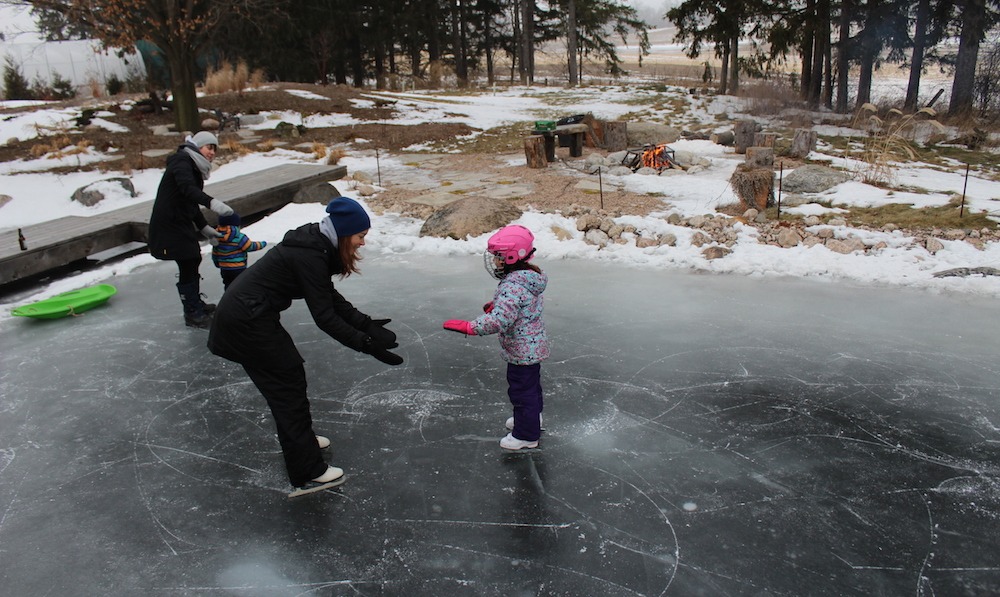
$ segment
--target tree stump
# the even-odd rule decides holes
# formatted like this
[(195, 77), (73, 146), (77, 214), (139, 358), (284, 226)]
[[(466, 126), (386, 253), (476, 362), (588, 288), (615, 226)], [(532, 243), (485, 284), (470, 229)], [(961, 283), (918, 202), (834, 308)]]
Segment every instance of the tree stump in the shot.
[(735, 140), (735, 135), (733, 131), (724, 131), (726, 132), (712, 133), (709, 138), (714, 143), (725, 146), (732, 146)]
[(774, 172), (772, 168), (756, 168), (743, 164), (739, 164), (730, 179), (731, 186), (746, 210), (752, 208), (762, 211), (774, 204)]
[(778, 135), (775, 133), (755, 133), (753, 147), (774, 147)]
[(789, 152), (789, 156), (801, 159), (806, 157), (812, 151), (816, 149), (817, 133), (809, 129), (796, 129)]
[(628, 146), (627, 125), (627, 121), (604, 121), (604, 133), (605, 149), (609, 152), (614, 152), (626, 150)]
[(773, 168), (774, 160), (774, 151), (773, 147), (748, 147), (746, 151), (745, 163), (750, 167), (760, 167)]
[(534, 169), (543, 169), (547, 167), (548, 162), (546, 157), (545, 142), (545, 138), (540, 135), (533, 135), (524, 138), (524, 149), (526, 158), (527, 166)]
[(584, 139), (586, 146), (595, 148), (603, 146), (604, 139), (599, 120), (595, 119), (592, 113), (587, 113), (581, 121), (580, 124), (585, 124), (588, 128)]
[(734, 142), (736, 154), (744, 154), (747, 147), (753, 146), (754, 137), (757, 131), (757, 123), (752, 120), (739, 120), (734, 127)]

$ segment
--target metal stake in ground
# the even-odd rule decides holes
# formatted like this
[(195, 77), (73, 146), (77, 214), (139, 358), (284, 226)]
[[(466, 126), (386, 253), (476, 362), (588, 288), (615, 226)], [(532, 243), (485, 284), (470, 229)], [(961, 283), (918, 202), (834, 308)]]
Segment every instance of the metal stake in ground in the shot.
[(600, 209), (603, 210), (604, 208), (603, 194), (602, 171), (602, 167), (598, 166), (599, 187), (600, 205)]
[(781, 195), (782, 191), (783, 169), (783, 161), (779, 161), (779, 181), (777, 197), (776, 203), (777, 209), (777, 214), (776, 219), (780, 221), (781, 209)]
[(970, 164), (967, 164), (966, 172), (964, 181), (963, 188), (962, 198), (960, 206), (960, 219), (964, 217), (964, 204), (970, 168)]

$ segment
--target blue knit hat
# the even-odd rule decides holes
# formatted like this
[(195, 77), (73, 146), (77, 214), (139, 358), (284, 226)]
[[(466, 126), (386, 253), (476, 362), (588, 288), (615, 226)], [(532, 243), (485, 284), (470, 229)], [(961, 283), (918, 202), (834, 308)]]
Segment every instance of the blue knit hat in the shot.
[(218, 217), (218, 224), (221, 226), (241, 226), (241, 219), (239, 215), (235, 211), (229, 215), (223, 215)]
[(339, 237), (348, 237), (363, 231), (368, 230), (371, 226), (370, 218), (361, 205), (356, 201), (347, 197), (339, 197), (330, 201), (326, 207), (326, 211)]

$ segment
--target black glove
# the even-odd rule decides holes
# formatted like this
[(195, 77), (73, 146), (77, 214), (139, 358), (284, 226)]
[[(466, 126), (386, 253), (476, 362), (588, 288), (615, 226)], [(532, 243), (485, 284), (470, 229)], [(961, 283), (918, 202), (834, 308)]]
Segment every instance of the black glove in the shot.
[(397, 338), (395, 334), (390, 330), (386, 329), (384, 326), (389, 323), (392, 319), (372, 319), (366, 326), (363, 331), (370, 336), (379, 341), (390, 343), (395, 343)]
[(389, 349), (399, 346), (395, 341), (386, 342), (369, 335), (366, 338), (363, 344), (362, 351), (374, 357), (384, 363), (394, 366), (402, 364), (404, 360), (402, 357), (389, 351)]

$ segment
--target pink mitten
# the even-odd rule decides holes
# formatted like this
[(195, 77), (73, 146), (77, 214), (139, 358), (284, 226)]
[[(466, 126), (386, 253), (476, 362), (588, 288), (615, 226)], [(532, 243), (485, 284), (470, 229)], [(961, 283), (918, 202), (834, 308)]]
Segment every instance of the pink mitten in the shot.
[(443, 323), (444, 329), (461, 333), (468, 335), (475, 335), (470, 322), (463, 320), (449, 320)]
[(494, 305), (493, 301), (490, 301), (483, 305), (483, 309), (484, 313), (490, 313), (493, 309)]

